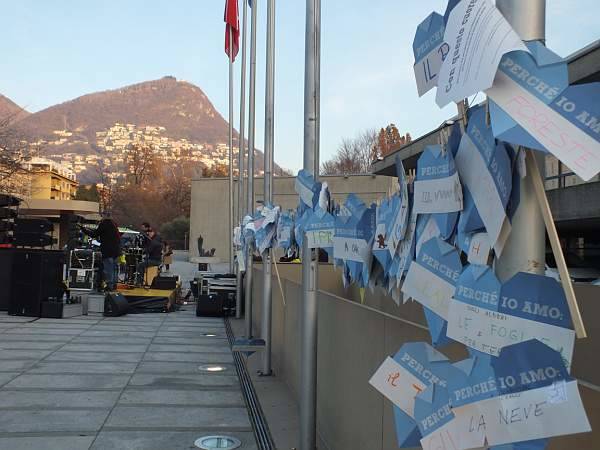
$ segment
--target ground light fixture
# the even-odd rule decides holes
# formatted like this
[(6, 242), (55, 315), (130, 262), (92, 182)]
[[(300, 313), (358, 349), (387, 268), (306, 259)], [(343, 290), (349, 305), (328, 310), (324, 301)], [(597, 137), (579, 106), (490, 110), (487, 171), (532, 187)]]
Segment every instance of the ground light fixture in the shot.
[(222, 372), (226, 370), (227, 370), (227, 368), (223, 366), (214, 364), (208, 364), (206, 365), (202, 365), (198, 367), (199, 370), (205, 372), (209, 372), (213, 373)]
[(203, 336), (208, 337), (217, 337), (217, 334), (213, 333), (202, 333)]
[(195, 447), (204, 450), (208, 450), (219, 449), (226, 450), (235, 449), (241, 446), (241, 441), (233, 437), (220, 435), (216, 435), (214, 436), (208, 436), (202, 437), (198, 439), (194, 442)]

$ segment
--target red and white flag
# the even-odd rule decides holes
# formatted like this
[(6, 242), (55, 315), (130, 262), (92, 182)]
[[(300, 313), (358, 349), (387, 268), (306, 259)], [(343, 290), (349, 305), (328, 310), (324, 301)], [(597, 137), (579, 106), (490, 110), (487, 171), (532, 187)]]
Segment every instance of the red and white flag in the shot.
[(239, 49), (239, 36), (240, 32), (239, 28), (238, 7), (238, 0), (226, 0), (225, 7), (224, 20), (226, 24), (225, 37), (225, 53), (234, 60), (238, 53)]

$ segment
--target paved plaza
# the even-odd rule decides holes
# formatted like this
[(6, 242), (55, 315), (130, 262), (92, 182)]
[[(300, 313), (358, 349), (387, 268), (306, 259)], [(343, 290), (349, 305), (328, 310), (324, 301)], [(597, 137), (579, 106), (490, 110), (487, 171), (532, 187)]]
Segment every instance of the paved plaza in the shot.
[[(241, 441), (243, 449), (256, 449), (255, 442), (222, 319), (197, 318), (191, 305), (181, 311), (168, 314), (148, 314), (106, 318), (100, 315), (82, 316), (70, 319), (37, 319), (0, 315), (0, 450), (46, 449), (63, 450), (187, 450), (195, 448), (194, 441), (199, 437), (218, 433), (235, 437)], [(202, 371), (208, 366), (218, 365), (226, 370), (217, 373)]]

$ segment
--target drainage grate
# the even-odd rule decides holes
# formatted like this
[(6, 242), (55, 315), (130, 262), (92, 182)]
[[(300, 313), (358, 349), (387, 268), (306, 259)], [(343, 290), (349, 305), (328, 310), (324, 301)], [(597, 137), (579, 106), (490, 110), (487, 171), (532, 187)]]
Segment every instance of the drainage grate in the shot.
[[(258, 399), (251, 379), (248, 373), (244, 359), (239, 352), (233, 352), (233, 356), (236, 370), (240, 381), (242, 391), (248, 410), (250, 419), (258, 446), (260, 450), (275, 450), (276, 448), (268, 427), (266, 420)], [(233, 345), (235, 338), (228, 318), (224, 319), (228, 339), (230, 346)]]

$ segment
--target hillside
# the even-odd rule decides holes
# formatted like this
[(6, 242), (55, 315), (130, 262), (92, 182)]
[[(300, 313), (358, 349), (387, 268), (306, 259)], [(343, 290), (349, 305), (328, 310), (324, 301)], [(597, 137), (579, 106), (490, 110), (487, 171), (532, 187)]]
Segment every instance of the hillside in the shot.
[[(228, 123), (219, 113), (203, 91), (193, 84), (168, 76), (158, 80), (143, 82), (118, 89), (88, 94), (29, 115), (15, 124), (19, 131), (47, 157), (61, 162), (74, 170), (80, 181), (85, 183), (98, 181), (100, 173), (107, 174), (114, 179), (121, 177), (126, 169), (128, 152), (132, 145), (140, 145), (150, 147), (158, 158), (166, 164), (198, 169), (228, 164)], [(257, 169), (260, 174), (263, 166), (263, 154), (257, 151)], [(234, 165), (236, 169), (238, 137), (235, 131), (234, 138)]]
[(18, 105), (8, 98), (0, 94), (0, 122), (1, 122), (10, 118), (11, 121), (21, 119), (28, 116), (30, 114)]
[(22, 129), (32, 137), (44, 139), (52, 138), (56, 130), (67, 130), (93, 141), (97, 132), (105, 130), (117, 123), (134, 124), (138, 126), (162, 126), (166, 129), (165, 134), (169, 137), (207, 143), (227, 142), (228, 124), (217, 111), (201, 89), (187, 82), (179, 81), (172, 77), (165, 77), (161, 79), (140, 83), (118, 89), (89, 94), (35, 113), (20, 122)]

